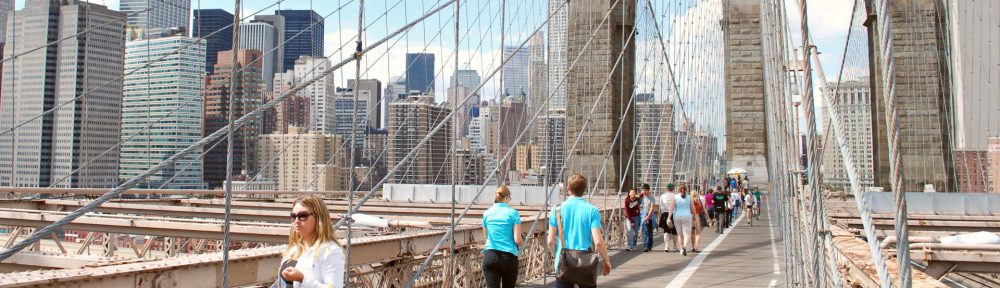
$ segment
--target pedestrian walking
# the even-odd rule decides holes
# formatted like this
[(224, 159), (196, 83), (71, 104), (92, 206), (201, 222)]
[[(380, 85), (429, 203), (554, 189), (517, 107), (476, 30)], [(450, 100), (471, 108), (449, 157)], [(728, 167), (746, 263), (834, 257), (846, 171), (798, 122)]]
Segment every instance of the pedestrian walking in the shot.
[(649, 184), (642, 184), (642, 192), (641, 205), (640, 205), (642, 221), (641, 223), (642, 227), (644, 248), (644, 252), (649, 252), (653, 246), (653, 234), (655, 231), (657, 217), (655, 217), (658, 206), (657, 200), (651, 195)]
[(630, 189), (624, 203), (628, 231), (627, 236), (627, 251), (631, 251), (636, 250), (637, 240), (639, 232), (639, 225), (641, 221), (640, 206), (641, 206), (640, 199), (635, 189)]
[(670, 209), (673, 205), (675, 196), (673, 182), (666, 185), (667, 191), (661, 194), (659, 201), (660, 212), (658, 220), (659, 226), (661, 228), (664, 242), (664, 251), (668, 252), (672, 251), (670, 247), (674, 247), (674, 251), (679, 251), (678, 238), (675, 225), (673, 225), (673, 221), (667, 221), (672, 218)]
[(508, 187), (500, 185), (495, 192), (495, 202), (493, 206), (484, 212), (482, 222), (484, 235), (487, 237), (483, 252), (482, 268), (487, 288), (513, 288), (517, 282), (518, 270), (518, 248), (523, 242), (520, 214), (508, 204), (511, 198)]
[(731, 202), (729, 208), (730, 206), (730, 219), (729, 223), (732, 224), (736, 219), (738, 217), (741, 200), (740, 194), (735, 189), (730, 192), (730, 196), (729, 201)]
[(607, 252), (607, 244), (603, 237), (600, 212), (598, 208), (591, 204), (581, 197), (587, 189), (587, 180), (583, 175), (575, 174), (568, 179), (567, 199), (550, 213), (547, 241), (550, 250), (556, 251), (555, 263), (557, 263), (556, 280), (556, 287), (563, 288), (577, 287), (581, 288), (590, 287), (596, 287), (596, 282), (598, 267), (601, 267), (603, 275), (608, 275), (612, 269), (612, 264)]
[(706, 215), (707, 215), (706, 219), (708, 223), (703, 226), (709, 226), (713, 225), (714, 221), (714, 201), (712, 200), (714, 188), (709, 187), (707, 191), (705, 191), (703, 200), (704, 199), (703, 203), (705, 204)]
[(700, 236), (704, 228), (709, 226), (707, 214), (708, 215), (704, 199), (700, 196), (703, 194), (696, 190), (692, 195), (692, 212), (693, 216), (692, 233), (692, 252), (699, 252), (700, 242)]
[(671, 209), (674, 223), (678, 234), (681, 239), (679, 245), (680, 253), (685, 256), (687, 255), (687, 248), (691, 240), (692, 226), (691, 199), (693, 198), (688, 195), (686, 186), (682, 185), (678, 190), (679, 193), (675, 196), (674, 204)]
[(714, 203), (716, 224), (717, 230), (716, 228), (717, 233), (724, 233), (724, 229), (728, 227), (729, 213), (729, 209), (727, 209), (729, 204), (729, 194), (723, 190), (721, 186), (717, 186), (715, 191), (713, 194), (713, 201)]

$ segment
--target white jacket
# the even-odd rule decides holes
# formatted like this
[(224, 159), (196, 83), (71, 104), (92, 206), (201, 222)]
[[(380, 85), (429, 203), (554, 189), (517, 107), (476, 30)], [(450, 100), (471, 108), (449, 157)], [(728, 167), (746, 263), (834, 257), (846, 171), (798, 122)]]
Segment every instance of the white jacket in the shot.
[[(295, 266), (304, 276), (303, 282), (294, 282), (294, 288), (340, 288), (344, 287), (344, 281), (346, 257), (342, 248), (338, 245), (330, 241), (326, 241), (312, 246), (302, 253)], [(283, 264), (288, 259), (282, 259)], [(285, 287), (282, 281), (278, 281)]]

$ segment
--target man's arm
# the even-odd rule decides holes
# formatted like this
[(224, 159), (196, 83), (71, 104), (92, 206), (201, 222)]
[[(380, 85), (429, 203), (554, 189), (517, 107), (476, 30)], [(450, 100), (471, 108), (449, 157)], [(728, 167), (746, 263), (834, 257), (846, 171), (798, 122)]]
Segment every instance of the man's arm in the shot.
[[(643, 223), (644, 222), (648, 221), (653, 213), (654, 209), (658, 207), (655, 203), (651, 203), (648, 210), (646, 211), (647, 213), (646, 217), (643, 219)], [(645, 197), (642, 201), (646, 201)]]
[(607, 275), (611, 272), (612, 268), (611, 260), (608, 255), (607, 244), (603, 237), (602, 229), (591, 229), (593, 241), (597, 251), (603, 261), (603, 275)]
[(557, 236), (557, 228), (552, 226), (550, 226), (548, 230), (547, 237), (547, 242), (549, 249), (549, 251), (556, 251), (555, 248)]

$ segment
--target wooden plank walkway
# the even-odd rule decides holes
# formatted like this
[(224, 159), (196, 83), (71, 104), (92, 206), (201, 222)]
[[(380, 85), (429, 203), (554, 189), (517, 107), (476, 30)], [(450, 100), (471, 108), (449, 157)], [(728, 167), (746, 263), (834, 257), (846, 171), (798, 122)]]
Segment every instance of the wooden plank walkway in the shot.
[[(771, 240), (779, 235), (778, 222), (770, 222), (766, 210), (761, 218), (754, 221), (754, 226), (750, 227), (742, 216), (740, 223), (720, 235), (710, 228), (703, 231), (701, 242), (702, 251), (698, 253), (689, 252), (687, 257), (675, 252), (667, 253), (663, 251), (662, 236), (657, 236), (653, 252), (615, 250), (610, 252), (614, 268), (610, 275), (599, 277), (598, 287), (785, 287), (784, 275), (783, 248), (780, 240)], [(541, 279), (523, 287), (554, 287), (551, 275), (545, 284)]]

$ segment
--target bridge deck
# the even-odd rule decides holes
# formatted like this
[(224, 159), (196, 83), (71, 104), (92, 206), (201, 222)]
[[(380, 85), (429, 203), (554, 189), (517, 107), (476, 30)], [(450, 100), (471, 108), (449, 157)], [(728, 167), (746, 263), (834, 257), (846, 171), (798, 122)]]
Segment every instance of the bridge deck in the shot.
[[(721, 236), (713, 230), (703, 230), (701, 242), (702, 251), (698, 253), (689, 252), (687, 257), (675, 252), (669, 253), (663, 252), (664, 247), (661, 236), (656, 238), (654, 250), (649, 252), (619, 250), (610, 252), (614, 268), (610, 275), (598, 279), (598, 287), (785, 287), (783, 271), (783, 248), (780, 240), (772, 240), (778, 232), (777, 222), (769, 222), (766, 210), (760, 219), (751, 227), (747, 225), (745, 218)], [(540, 280), (533, 282), (527, 287), (554, 287), (550, 276), (547, 284)]]

